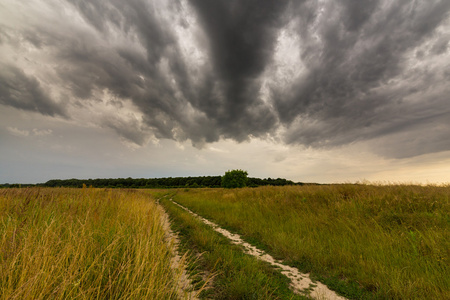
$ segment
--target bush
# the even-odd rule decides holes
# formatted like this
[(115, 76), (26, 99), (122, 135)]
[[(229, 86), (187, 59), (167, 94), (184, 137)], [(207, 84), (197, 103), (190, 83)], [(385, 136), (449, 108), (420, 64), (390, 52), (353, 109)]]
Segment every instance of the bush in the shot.
[(223, 177), (222, 175), (221, 183), (222, 187), (227, 188), (236, 188), (245, 187), (247, 184), (247, 179), (248, 181), (247, 175), (248, 175), (247, 171), (241, 170), (230, 170), (232, 171), (227, 171)]

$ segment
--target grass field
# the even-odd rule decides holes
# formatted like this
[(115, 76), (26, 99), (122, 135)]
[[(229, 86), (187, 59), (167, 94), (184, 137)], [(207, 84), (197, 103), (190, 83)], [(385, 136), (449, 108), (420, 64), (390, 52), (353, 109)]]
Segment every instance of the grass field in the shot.
[[(359, 185), (338, 185), (244, 188), (240, 189), (114, 190), (85, 188), (81, 189), (56, 188), (0, 189), (0, 299), (177, 299), (181, 296), (178, 287), (183, 265), (174, 270), (171, 266), (172, 254), (165, 238), (166, 233), (161, 223), (161, 211), (155, 200), (165, 195), (225, 228), (240, 234), (244, 239), (304, 272), (311, 272), (312, 276), (350, 299), (450, 299), (450, 187), (393, 185), (389, 186)], [(190, 267), (195, 286), (201, 287), (206, 279), (210, 288), (202, 291), (201, 296), (214, 299), (300, 299), (304, 297), (291, 293), (287, 279), (269, 265), (243, 253), (241, 248), (231, 244), (222, 236), (163, 197), (160, 202), (171, 216), (172, 226), (180, 235), (182, 253), (190, 252)]]
[(160, 211), (149, 195), (141, 192), (119, 190), (49, 188), (45, 189), (0, 189), (0, 299), (177, 299), (177, 281), (181, 271), (171, 269), (171, 259), (172, 255), (164, 238), (165, 233), (160, 223)]
[(249, 241), (268, 251), (276, 257), (312, 275), (347, 297), (355, 299), (450, 299), (450, 187), (393, 185), (389, 186), (354, 185), (328, 185), (323, 186), (266, 187), (237, 189), (201, 189), (179, 190), (174, 200), (207, 218), (242, 235)]
[(173, 228), (180, 233), (180, 237), (185, 251), (189, 251), (192, 255), (193, 266), (191, 270), (196, 274), (201, 286), (203, 283), (200, 275), (206, 273), (210, 279), (209, 288), (205, 288), (200, 295), (202, 298), (231, 300), (246, 299), (306, 299), (306, 297), (294, 294), (289, 288), (289, 280), (268, 264), (242, 252), (242, 248), (231, 244), (225, 237), (215, 232), (208, 226), (171, 202), (166, 199), (160, 201), (172, 218)]

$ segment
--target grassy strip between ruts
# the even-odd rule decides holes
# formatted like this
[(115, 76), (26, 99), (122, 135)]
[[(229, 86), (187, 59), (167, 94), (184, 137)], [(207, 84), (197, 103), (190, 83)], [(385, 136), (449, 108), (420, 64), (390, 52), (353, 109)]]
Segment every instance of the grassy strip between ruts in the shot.
[(119, 190), (51, 188), (33, 189), (5, 189), (0, 191), (0, 299), (177, 299), (177, 285), (182, 269), (174, 271), (171, 267), (172, 253), (164, 238), (165, 232), (161, 223), (161, 212), (149, 195), (141, 191)]
[(163, 198), (160, 203), (163, 205), (171, 217), (173, 229), (179, 233), (181, 243), (182, 251), (189, 250), (201, 255), (196, 259), (197, 268), (215, 274), (212, 283), (212, 288), (203, 290), (200, 297), (219, 299), (306, 299), (304, 296), (296, 295), (289, 289), (289, 280), (268, 264), (258, 260), (257, 258), (244, 254), (242, 250), (239, 246), (233, 245), (223, 236), (215, 232), (209, 227), (185, 211), (178, 207), (168, 200)]
[(359, 185), (331, 185), (327, 186), (269, 187), (234, 189), (179, 190), (174, 200), (195, 212), (227, 229), (240, 234), (244, 239), (266, 250), (272, 255), (305, 272), (311, 272), (312, 276), (348, 298), (359, 299), (450, 299), (450, 191), (450, 187), (393, 185), (389, 186)]

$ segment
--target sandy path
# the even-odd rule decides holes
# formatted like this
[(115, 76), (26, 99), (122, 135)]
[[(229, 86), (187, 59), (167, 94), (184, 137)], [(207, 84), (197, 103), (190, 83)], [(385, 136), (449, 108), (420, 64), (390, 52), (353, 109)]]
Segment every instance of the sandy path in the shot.
[(169, 200), (192, 215), (200, 219), (204, 223), (212, 227), (215, 231), (220, 233), (229, 239), (232, 243), (243, 246), (246, 253), (254, 256), (261, 260), (269, 263), (281, 269), (281, 273), (289, 278), (292, 281), (290, 285), (294, 292), (300, 294), (306, 294), (316, 299), (343, 300), (347, 299), (338, 295), (333, 291), (327, 288), (327, 286), (319, 282), (313, 282), (310, 278), (308, 273), (302, 273), (296, 268), (284, 265), (282, 261), (274, 259), (272, 256), (244, 241), (238, 234), (234, 234), (220, 227), (216, 224), (202, 217), (185, 207), (170, 199)]
[(178, 294), (180, 299), (197, 300), (199, 291), (195, 291), (192, 286), (191, 281), (188, 276), (187, 272), (185, 268), (186, 261), (186, 257), (180, 255), (177, 250), (179, 244), (179, 240), (177, 234), (172, 231), (170, 227), (170, 223), (168, 214), (164, 209), (159, 203), (159, 199), (156, 202), (161, 213), (161, 223), (165, 232), (165, 239), (169, 246), (173, 256), (171, 261), (171, 265), (172, 269), (176, 272), (177, 276), (177, 284)]

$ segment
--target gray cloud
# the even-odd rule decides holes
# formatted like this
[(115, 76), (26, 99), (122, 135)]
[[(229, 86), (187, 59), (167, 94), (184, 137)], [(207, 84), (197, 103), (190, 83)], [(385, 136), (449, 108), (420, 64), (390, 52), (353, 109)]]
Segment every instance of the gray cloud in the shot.
[(101, 124), (106, 127), (108, 127), (112, 129), (125, 139), (137, 145), (144, 145), (147, 139), (147, 135), (145, 134), (144, 129), (137, 119), (131, 118), (128, 120), (126, 120), (114, 117), (110, 117), (104, 119)]
[(45, 115), (55, 116), (56, 115), (65, 116), (64, 107), (54, 102), (44, 90), (37, 79), (31, 75), (27, 75), (20, 69), (11, 65), (0, 64), (0, 104), (7, 105), (20, 109), (25, 110), (38, 112)]
[[(350, 1), (342, 1), (338, 3), (330, 2), (323, 8), (322, 15), (314, 15), (310, 18), (303, 16), (298, 22), (298, 32), (304, 44), (301, 50), (302, 61), (307, 67), (309, 73), (307, 79), (293, 84), (290, 90), (278, 90), (274, 87), (275, 103), (281, 121), (290, 127), (286, 139), (287, 143), (301, 143), (315, 146), (338, 145), (377, 137), (391, 133), (410, 130), (410, 126), (424, 125), (443, 111), (448, 112), (448, 98), (442, 90), (439, 100), (429, 101), (437, 96), (422, 94), (423, 98), (413, 103), (404, 100), (430, 87), (440, 88), (442, 82), (438, 80), (430, 81), (426, 70), (415, 69), (415, 78), (411, 78), (411, 74), (405, 72), (405, 54), (431, 37), (437, 26), (447, 18), (450, 5), (448, 1), (421, 2), (399, 1), (393, 2), (373, 1), (360, 13), (357, 5), (349, 5)], [(401, 89), (394, 88), (390, 83), (391, 79), (405, 84)], [(438, 40), (436, 48), (441, 49), (447, 44)], [(298, 15), (311, 3), (298, 7)], [(417, 117), (419, 109), (426, 114), (426, 118)], [(444, 50), (431, 51), (430, 55)], [(436, 69), (436, 74), (444, 70)]]
[[(449, 74), (449, 1), (363, 1), (349, 0), (318, 2), (314, 1), (172, 1), (168, 1), (117, 0), (101, 1), (68, 0), (65, 9), (73, 11), (73, 20), (62, 20), (59, 27), (37, 22), (18, 29), (24, 41), (41, 51), (51, 53), (54, 83), (67, 89), (71, 104), (89, 107), (100, 91), (106, 90), (113, 95), (116, 104), (130, 99), (143, 115), (142, 119), (102, 118), (98, 125), (114, 129), (119, 135), (136, 144), (144, 144), (150, 136), (180, 140), (191, 140), (197, 147), (225, 138), (243, 141), (251, 137), (276, 136), (281, 129), (284, 143), (320, 147), (331, 147), (367, 140), (377, 140), (398, 135), (402, 137), (391, 152), (379, 147), (379, 153), (392, 157), (409, 156), (438, 151), (450, 150), (450, 144), (441, 141), (450, 126), (444, 115), (448, 114)], [(65, 106), (55, 101), (39, 82), (44, 74), (27, 75), (18, 65), (0, 69), (0, 103), (49, 115), (66, 115)], [(289, 78), (282, 85), (270, 70), (279, 68), (273, 54), (278, 51), (280, 32), (288, 32), (289, 39), (298, 39), (299, 69), (303, 69), (301, 76)], [(433, 131), (426, 139), (427, 147), (420, 146), (414, 136)], [(0, 36), (0, 43), (20, 47), (12, 43), (5, 33)], [(0, 33), (7, 32), (7, 26), (2, 26)], [(77, 24), (78, 15), (85, 24)]]

